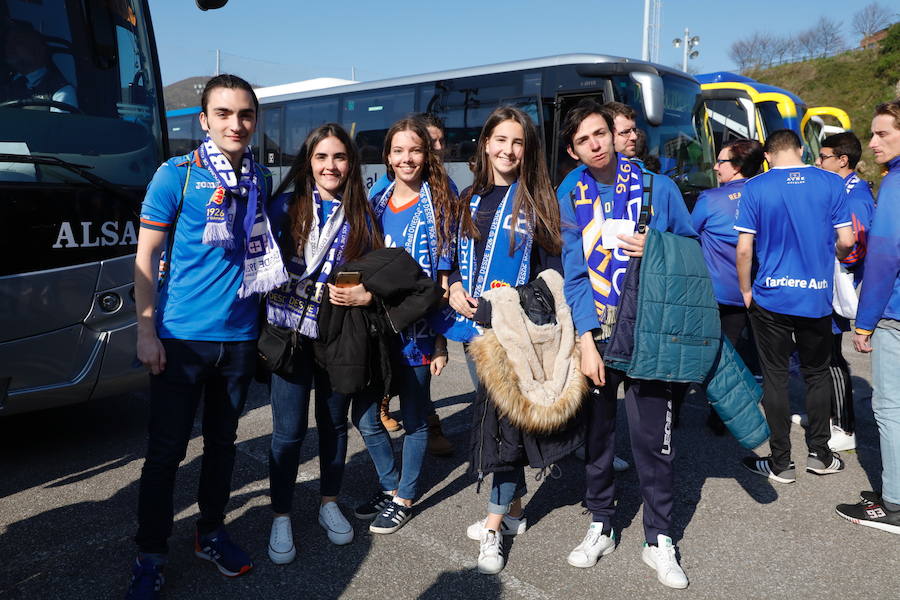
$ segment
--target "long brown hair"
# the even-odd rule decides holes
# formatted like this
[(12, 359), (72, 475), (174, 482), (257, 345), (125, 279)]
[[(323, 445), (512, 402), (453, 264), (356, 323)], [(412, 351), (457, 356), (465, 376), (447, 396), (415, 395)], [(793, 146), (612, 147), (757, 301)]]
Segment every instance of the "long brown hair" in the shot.
[[(524, 212), (528, 223), (532, 228), (535, 241), (550, 254), (558, 255), (561, 251), (560, 217), (559, 206), (549, 176), (541, 143), (535, 127), (529, 116), (521, 110), (512, 106), (500, 106), (487, 117), (480, 134), (472, 167), (474, 178), (473, 184), (463, 199), (463, 205), (467, 207), (474, 193), (483, 194), (494, 185), (492, 168), (486, 152), (487, 143), (497, 125), (504, 121), (511, 120), (522, 126), (525, 138), (523, 156), (518, 172), (516, 193), (514, 199), (510, 228), (512, 232), (516, 232), (519, 214)], [(475, 228), (469, 210), (465, 210), (463, 216), (463, 229)], [(515, 251), (516, 235), (511, 235), (510, 254)]]
[(344, 145), (348, 159), (349, 169), (341, 197), (345, 218), (350, 226), (349, 237), (344, 252), (344, 261), (351, 261), (372, 249), (382, 247), (383, 241), (377, 229), (363, 183), (358, 149), (344, 129), (336, 123), (328, 123), (313, 130), (307, 137), (300, 149), (288, 173), (274, 195), (280, 195), (293, 185), (294, 190), (288, 209), (290, 234), (298, 250), (306, 244), (313, 221), (313, 187), (315, 183), (311, 162), (315, 149), (320, 142), (329, 137), (335, 137)]
[(395, 174), (390, 163), (390, 154), (393, 138), (398, 132), (409, 131), (420, 138), (425, 158), (421, 179), (429, 183), (435, 215), (438, 253), (442, 254), (450, 249), (455, 238), (462, 211), (462, 204), (451, 190), (448, 176), (444, 168), (440, 154), (433, 149), (431, 140), (427, 130), (428, 123), (420, 117), (401, 118), (391, 126), (385, 137), (383, 152), (383, 161), (387, 169), (387, 177), (394, 182)]

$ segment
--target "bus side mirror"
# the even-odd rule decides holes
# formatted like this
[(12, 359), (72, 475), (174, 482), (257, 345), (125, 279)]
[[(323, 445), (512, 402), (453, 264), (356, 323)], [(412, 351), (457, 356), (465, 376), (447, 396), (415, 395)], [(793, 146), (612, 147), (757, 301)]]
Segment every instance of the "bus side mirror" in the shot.
[(643, 109), (647, 121), (650, 125), (657, 126), (663, 122), (664, 114), (664, 88), (662, 79), (658, 74), (654, 73), (639, 71), (632, 71), (629, 75), (632, 80), (640, 86)]
[(200, 10), (205, 11), (212, 9), (217, 9), (222, 7), (226, 4), (228, 0), (196, 0), (196, 5)]

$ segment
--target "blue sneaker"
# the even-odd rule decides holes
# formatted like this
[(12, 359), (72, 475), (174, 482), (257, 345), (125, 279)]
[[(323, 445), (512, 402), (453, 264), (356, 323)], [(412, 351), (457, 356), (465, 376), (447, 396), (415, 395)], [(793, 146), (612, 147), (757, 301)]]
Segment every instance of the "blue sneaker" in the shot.
[(201, 537), (197, 531), (195, 535), (195, 555), (199, 558), (213, 562), (222, 574), (229, 577), (236, 577), (245, 573), (254, 567), (250, 557), (241, 549), (231, 541), (224, 527), (221, 527), (213, 533)]
[(160, 598), (161, 589), (164, 582), (164, 578), (162, 574), (162, 566), (150, 560), (146, 559), (142, 560), (138, 557), (133, 568), (132, 577), (126, 596), (126, 600), (155, 600)]

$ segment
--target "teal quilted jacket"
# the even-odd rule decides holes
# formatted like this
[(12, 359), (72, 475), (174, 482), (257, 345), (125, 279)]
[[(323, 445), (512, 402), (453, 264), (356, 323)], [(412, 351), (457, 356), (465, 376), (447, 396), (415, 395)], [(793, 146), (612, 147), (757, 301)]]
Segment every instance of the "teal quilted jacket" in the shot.
[(643, 258), (636, 264), (631, 264), (625, 278), (619, 304), (617, 321), (603, 360), (608, 366), (620, 370), (633, 379), (705, 384), (708, 398), (738, 441), (746, 448), (755, 448), (769, 437), (769, 431), (759, 405), (761, 389), (728, 341), (722, 337), (717, 303), (701, 249), (697, 240), (649, 229)]

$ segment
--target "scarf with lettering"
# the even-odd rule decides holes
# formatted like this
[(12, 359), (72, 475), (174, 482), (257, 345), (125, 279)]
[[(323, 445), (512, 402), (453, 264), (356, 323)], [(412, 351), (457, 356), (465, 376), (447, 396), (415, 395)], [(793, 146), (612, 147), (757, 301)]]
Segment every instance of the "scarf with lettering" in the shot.
[(333, 269), (341, 264), (351, 226), (345, 219), (343, 206), (338, 198), (334, 201), (329, 215), (323, 215), (324, 223), (319, 219), (322, 203), (318, 190), (313, 188), (313, 223), (301, 255), (297, 251), (287, 264), (288, 283), (267, 295), (266, 311), (268, 322), (283, 327), (299, 330), (301, 334), (313, 339), (318, 337), (317, 320), (326, 282)]
[[(514, 232), (509, 229), (517, 184), (513, 183), (502, 200), (494, 216), (488, 235), (484, 252), (479, 265), (474, 257), (475, 241), (466, 236), (460, 236), (458, 247), (458, 266), (464, 288), (471, 297), (478, 298), (488, 289), (507, 286), (514, 287), (525, 284), (530, 273), (530, 264), (533, 236), (524, 214), (520, 214), (517, 223), (517, 228), (524, 228)], [(443, 334), (449, 339), (460, 342), (468, 342), (483, 331), (474, 321), (455, 313), (454, 324)], [(469, 207), (472, 218), (476, 217), (481, 198), (478, 194), (473, 194)], [(510, 245), (510, 236), (517, 238), (512, 255), (508, 252)]]
[(597, 182), (586, 167), (583, 172), (573, 192), (576, 221), (582, 232), (582, 243), (595, 304), (604, 335), (610, 333), (616, 318), (616, 308), (629, 257), (623, 253), (621, 249), (609, 250), (602, 247), (602, 226), (606, 218), (638, 220), (642, 201), (643, 184), (642, 171), (618, 153), (613, 201), (604, 204), (597, 187)]
[(244, 199), (248, 204), (243, 224), (247, 245), (244, 255), (244, 266), (243, 281), (237, 293), (241, 299), (255, 293), (265, 293), (286, 282), (288, 278), (279, 249), (271, 232), (271, 226), (265, 212), (265, 193), (260, 201), (260, 184), (252, 154), (247, 147), (242, 158), (240, 175), (236, 173), (227, 157), (222, 153), (208, 135), (198, 148), (198, 154), (204, 167), (212, 173), (217, 183), (217, 187), (207, 203), (207, 221), (201, 242), (210, 246), (234, 249), (235, 241), (232, 230), (235, 218), (237, 199)]

